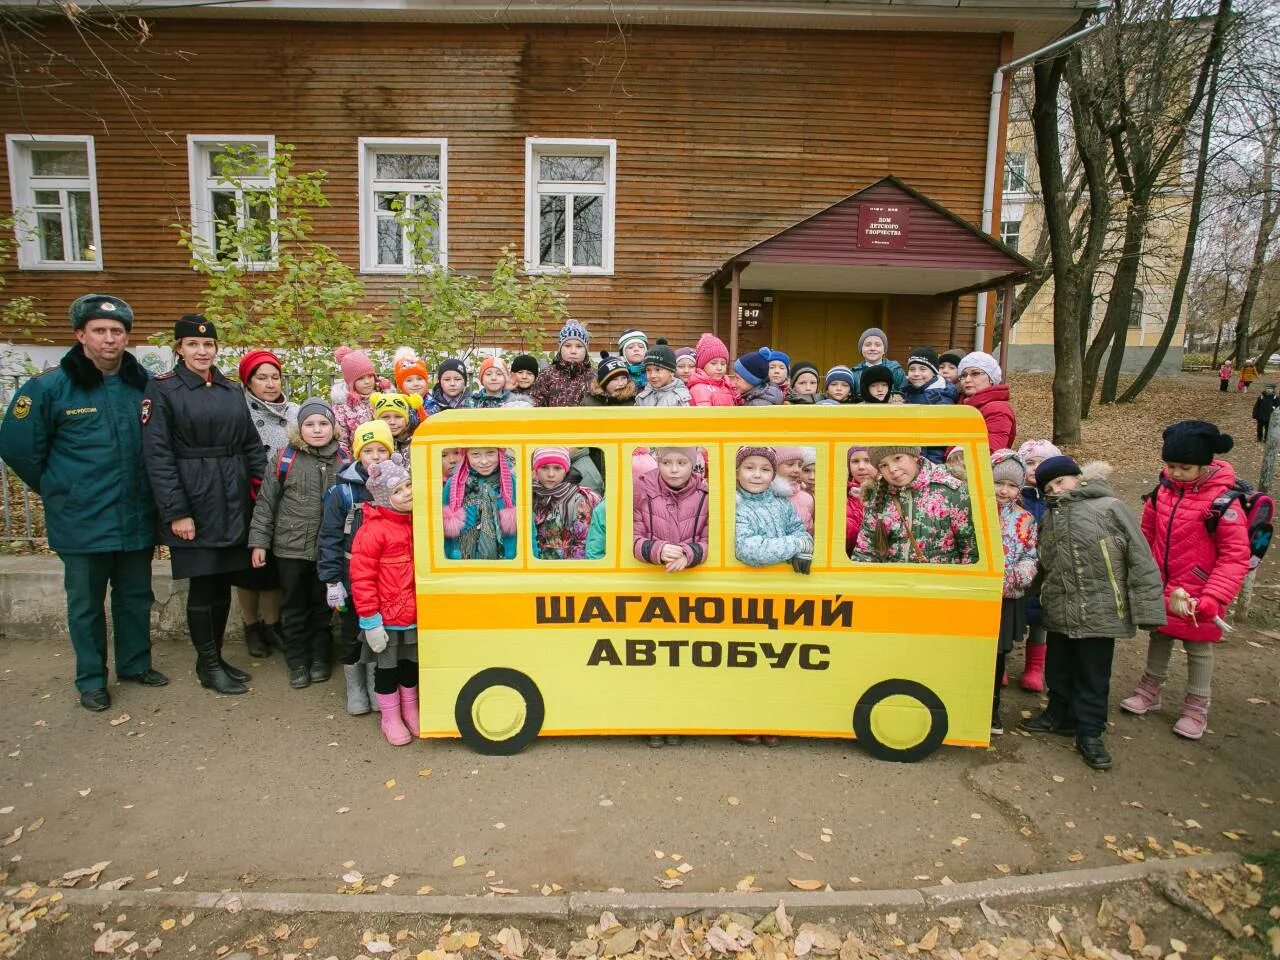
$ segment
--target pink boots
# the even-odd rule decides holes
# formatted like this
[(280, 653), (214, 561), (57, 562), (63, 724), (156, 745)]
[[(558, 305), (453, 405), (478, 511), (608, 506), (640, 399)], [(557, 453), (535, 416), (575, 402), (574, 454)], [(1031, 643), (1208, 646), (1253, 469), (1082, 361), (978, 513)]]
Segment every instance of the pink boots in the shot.
[[(411, 742), (413, 736), (402, 720), (402, 698), (403, 688), (397, 692), (386, 694), (375, 694), (380, 710), (380, 725), (382, 732), (388, 743), (394, 746), (406, 745)], [(416, 690), (413, 690), (413, 716), (417, 718), (417, 705)]]
[(1020, 680), (1020, 685), (1022, 689), (1034, 692), (1044, 692), (1044, 671), (1047, 648), (1045, 643), (1035, 645), (1028, 645), (1025, 649), (1024, 671)]
[(414, 687), (410, 688), (401, 686), (399, 690), (400, 711), (405, 725), (411, 737), (416, 738), (420, 732), (418, 689)]
[(1210, 700), (1191, 694), (1187, 694), (1182, 705), (1180, 718), (1176, 721), (1173, 727), (1173, 732), (1181, 737), (1192, 740), (1198, 740), (1202, 738), (1207, 728)]
[(1160, 681), (1144, 672), (1136, 685), (1134, 693), (1120, 702), (1119, 707), (1126, 712), (1140, 716), (1161, 709), (1161, 702)]

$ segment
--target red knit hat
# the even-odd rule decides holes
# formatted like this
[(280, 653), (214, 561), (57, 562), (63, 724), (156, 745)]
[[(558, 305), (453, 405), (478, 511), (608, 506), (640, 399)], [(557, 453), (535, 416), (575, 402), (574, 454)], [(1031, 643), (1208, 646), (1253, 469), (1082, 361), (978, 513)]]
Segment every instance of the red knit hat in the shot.
[(695, 352), (695, 364), (698, 369), (704, 369), (706, 364), (716, 359), (722, 359), (728, 362), (729, 358), (728, 349), (720, 339), (711, 333), (704, 333), (699, 338)]
[(262, 349), (248, 351), (241, 359), (238, 366), (238, 373), (241, 383), (247, 386), (255, 370), (264, 363), (269, 363), (275, 366), (278, 370), (282, 370), (282, 364), (276, 355), (270, 351)]

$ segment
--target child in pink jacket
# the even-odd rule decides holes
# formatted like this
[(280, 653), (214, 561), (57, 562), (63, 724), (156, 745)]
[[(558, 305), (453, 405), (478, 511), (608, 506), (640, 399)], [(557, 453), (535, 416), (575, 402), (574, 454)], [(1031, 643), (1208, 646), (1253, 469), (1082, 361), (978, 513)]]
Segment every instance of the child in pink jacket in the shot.
[(801, 447), (778, 447), (774, 449), (777, 462), (777, 470), (773, 484), (775, 493), (789, 500), (810, 535), (814, 533), (814, 522), (815, 504), (813, 494), (804, 487), (802, 477), (806, 453), (806, 449)]
[(728, 376), (729, 356), (727, 348), (720, 339), (709, 333), (704, 333), (699, 339), (696, 349), (695, 360), (697, 368), (687, 382), (691, 399), (690, 406), (734, 406), (742, 404), (740, 392)]
[[(636, 478), (633, 489), (633, 551), (638, 560), (663, 567), (669, 574), (704, 563), (707, 554), (709, 510), (708, 491), (704, 476), (693, 469), (704, 456), (700, 448), (660, 447), (654, 451), (658, 468)], [(650, 735), (650, 747), (678, 744), (679, 735)]]
[[(1221, 640), (1222, 632), (1213, 620), (1222, 616), (1241, 588), (1250, 566), (1250, 546), (1247, 519), (1238, 498), (1215, 504), (1237, 481), (1232, 465), (1214, 456), (1231, 451), (1234, 441), (1213, 424), (1201, 421), (1182, 421), (1164, 430), (1161, 457), (1165, 464), (1158, 486), (1145, 504), (1140, 525), (1163, 576), (1167, 624), (1150, 634), (1146, 668), (1132, 695), (1121, 702), (1121, 710), (1141, 716), (1161, 708), (1161, 686), (1166, 678), (1174, 640), (1181, 639), (1188, 658), (1188, 688), (1173, 732), (1186, 739), (1199, 740), (1207, 729), (1213, 661), (1213, 645)], [(1192, 604), (1170, 601), (1175, 590), (1185, 591)]]

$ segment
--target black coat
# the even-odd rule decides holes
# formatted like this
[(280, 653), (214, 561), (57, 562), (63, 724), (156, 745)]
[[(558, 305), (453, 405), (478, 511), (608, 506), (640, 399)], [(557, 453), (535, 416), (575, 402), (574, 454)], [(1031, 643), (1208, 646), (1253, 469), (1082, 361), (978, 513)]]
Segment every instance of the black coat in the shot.
[[(253, 508), (253, 497), (267, 470), (266, 452), (247, 406), (241, 385), (226, 379), (215, 367), (209, 382), (179, 362), (174, 370), (156, 377), (147, 385), (143, 402), (143, 451), (152, 488), (160, 514), (160, 541), (175, 548), (246, 547)], [(195, 540), (183, 541), (172, 533), (171, 522), (190, 517), (195, 521)]]
[(1272, 413), (1280, 403), (1280, 397), (1273, 393), (1269, 394), (1264, 391), (1255, 402), (1252, 413), (1252, 419), (1261, 422), (1269, 422)]

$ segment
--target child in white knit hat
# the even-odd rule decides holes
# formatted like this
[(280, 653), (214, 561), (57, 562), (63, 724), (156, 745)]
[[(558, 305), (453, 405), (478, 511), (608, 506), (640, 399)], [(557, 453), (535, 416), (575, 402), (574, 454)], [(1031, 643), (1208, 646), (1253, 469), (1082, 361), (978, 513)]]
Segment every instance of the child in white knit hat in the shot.
[(1005, 561), (1000, 625), (996, 662), (991, 727), (991, 734), (996, 735), (1005, 733), (1000, 713), (1006, 657), (1026, 631), (1025, 593), (1034, 579), (1038, 569), (1036, 524), (1034, 518), (1019, 502), (1020, 491), (1026, 475), (1025, 465), (1017, 453), (1009, 449), (1001, 449), (992, 454), (991, 463)]

